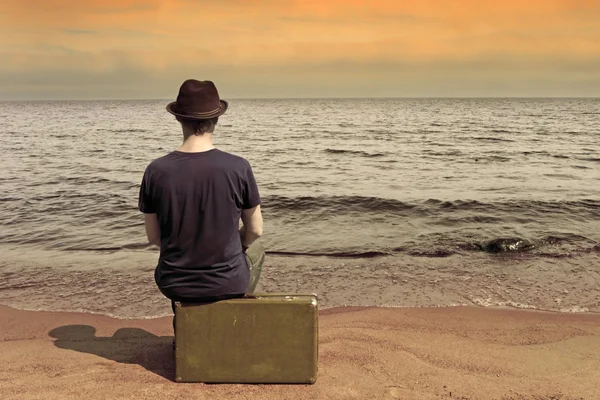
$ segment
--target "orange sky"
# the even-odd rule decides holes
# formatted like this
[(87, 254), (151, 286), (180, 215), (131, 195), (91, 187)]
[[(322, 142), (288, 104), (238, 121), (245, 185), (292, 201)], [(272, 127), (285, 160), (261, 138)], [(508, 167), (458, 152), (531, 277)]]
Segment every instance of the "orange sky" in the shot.
[(0, 99), (93, 98), (173, 98), (182, 80), (190, 77), (215, 80), (223, 97), (347, 97), (476, 96), (600, 96), (600, 0), (320, 0), (89, 0), (85, 1), (49, 0), (0, 0)]

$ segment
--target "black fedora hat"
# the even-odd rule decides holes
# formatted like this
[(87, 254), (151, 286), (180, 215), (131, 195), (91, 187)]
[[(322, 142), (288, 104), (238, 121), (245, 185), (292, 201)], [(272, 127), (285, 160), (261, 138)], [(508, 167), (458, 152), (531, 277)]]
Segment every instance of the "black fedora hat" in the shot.
[(192, 79), (187, 79), (181, 86), (176, 101), (168, 104), (166, 108), (169, 113), (181, 118), (199, 120), (210, 119), (224, 114), (228, 107), (228, 103), (224, 100), (220, 100), (217, 89), (212, 81), (200, 81)]

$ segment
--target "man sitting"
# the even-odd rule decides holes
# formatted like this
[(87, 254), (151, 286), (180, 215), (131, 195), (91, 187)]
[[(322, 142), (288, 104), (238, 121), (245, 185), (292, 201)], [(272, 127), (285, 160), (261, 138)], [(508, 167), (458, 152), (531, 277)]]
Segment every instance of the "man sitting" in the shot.
[[(149, 242), (160, 247), (160, 254), (155, 273), (155, 280), (161, 292), (173, 302), (207, 302), (242, 296), (248, 292), (253, 292), (257, 283), (264, 254), (260, 248), (248, 249), (263, 232), (263, 223), (260, 206), (261, 200), (251, 166), (246, 159), (216, 149), (212, 142), (212, 136), (219, 117), (228, 109), (228, 103), (220, 98), (215, 85), (209, 81), (187, 80), (182, 84), (176, 101), (168, 104), (167, 109), (180, 122), (183, 132), (183, 143), (178, 149), (151, 162), (145, 170), (139, 194), (139, 210), (144, 213), (146, 231)], [(246, 251), (259, 254), (260, 262), (254, 266)], [(240, 217), (243, 225), (240, 230)]]

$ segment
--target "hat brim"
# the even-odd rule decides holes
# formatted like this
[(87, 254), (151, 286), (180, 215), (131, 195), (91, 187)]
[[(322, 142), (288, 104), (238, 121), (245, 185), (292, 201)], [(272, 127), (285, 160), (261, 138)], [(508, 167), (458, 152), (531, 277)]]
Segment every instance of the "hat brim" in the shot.
[(218, 117), (222, 115), (227, 111), (228, 107), (228, 102), (224, 100), (220, 100), (219, 108), (216, 110), (214, 112), (200, 115), (188, 114), (181, 113), (176, 110), (176, 102), (171, 102), (166, 106), (166, 110), (170, 113), (178, 117), (190, 120), (204, 120), (213, 118)]

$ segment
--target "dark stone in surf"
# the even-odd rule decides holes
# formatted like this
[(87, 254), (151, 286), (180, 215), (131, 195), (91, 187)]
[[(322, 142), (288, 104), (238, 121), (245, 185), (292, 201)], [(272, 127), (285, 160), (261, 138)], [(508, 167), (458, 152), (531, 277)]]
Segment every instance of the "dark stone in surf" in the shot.
[(532, 243), (525, 239), (517, 238), (498, 238), (492, 240), (488, 242), (482, 246), (482, 250), (491, 253), (516, 252), (522, 251), (526, 251), (531, 249), (535, 246)]

